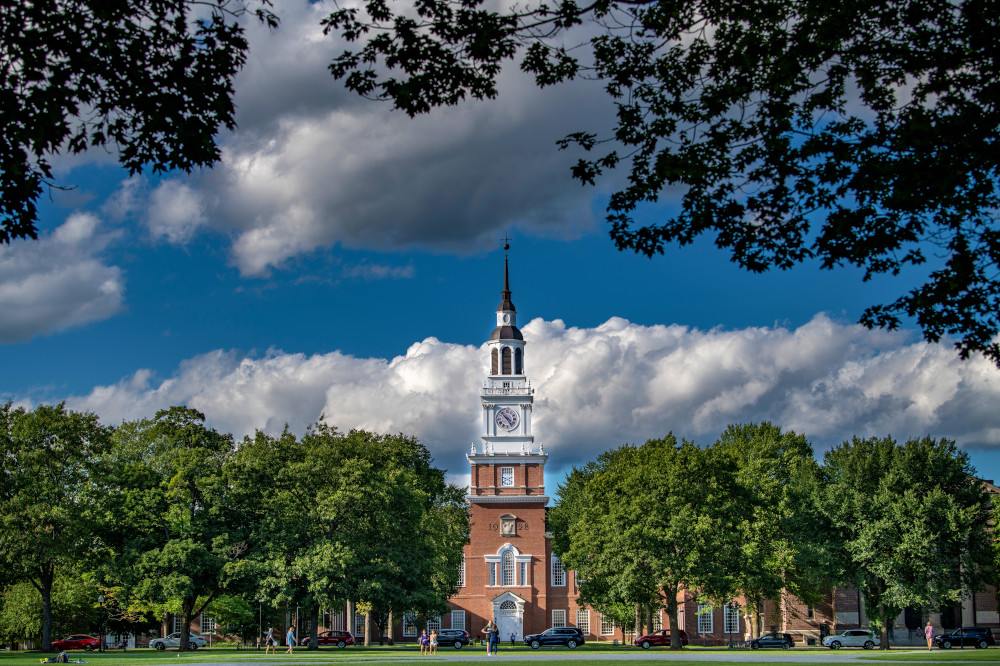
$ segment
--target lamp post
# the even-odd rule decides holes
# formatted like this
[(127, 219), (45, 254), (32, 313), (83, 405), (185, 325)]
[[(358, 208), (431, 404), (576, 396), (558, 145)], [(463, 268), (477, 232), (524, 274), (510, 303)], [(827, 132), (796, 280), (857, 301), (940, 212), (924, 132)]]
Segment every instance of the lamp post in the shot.
[(260, 643), (260, 638), (262, 634), (262, 604), (263, 600), (262, 597), (258, 599), (259, 603), (258, 632), (256, 642), (258, 652), (259, 651)]
[(100, 609), (99, 622), (99, 631), (100, 641), (98, 651), (103, 653), (105, 650), (104, 625), (104, 602), (105, 600), (103, 595), (99, 595), (98, 600)]

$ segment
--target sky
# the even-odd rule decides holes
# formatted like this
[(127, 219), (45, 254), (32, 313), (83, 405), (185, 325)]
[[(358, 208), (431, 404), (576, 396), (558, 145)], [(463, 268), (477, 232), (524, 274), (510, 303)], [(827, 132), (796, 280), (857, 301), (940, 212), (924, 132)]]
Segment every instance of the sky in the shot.
[[(911, 324), (898, 331), (868, 331), (855, 324), (866, 306), (890, 300), (918, 282), (919, 274), (864, 283), (858, 270), (821, 271), (815, 264), (759, 275), (744, 273), (706, 239), (651, 259), (615, 251), (602, 217), (607, 197), (618, 183), (614, 175), (591, 189), (569, 178), (577, 156), (554, 145), (569, 131), (611, 128), (613, 110), (597, 84), (585, 81), (540, 91), (514, 69), (502, 74), (498, 100), (467, 103), (414, 119), (346, 92), (325, 67), (346, 46), (322, 32), (319, 22), (331, 4), (281, 0), (274, 5), (283, 22), (276, 32), (249, 24), (250, 59), (236, 81), (237, 129), (219, 136), (224, 159), (211, 170), (130, 177), (103, 151), (55, 159), (58, 182), (69, 189), (50, 191), (40, 202), (40, 239), (0, 246), (0, 400), (27, 406), (65, 401), (70, 408), (94, 411), (107, 424), (151, 416), (170, 405), (186, 404), (203, 412), (212, 426), (240, 438), (257, 430), (300, 432), (321, 417), (343, 430), (358, 428), (417, 435), (455, 482), (467, 484), (469, 445), (480, 436), (479, 390), (486, 372), (485, 343), (494, 326), (503, 274), (502, 238), (509, 237), (510, 284), (526, 344), (525, 370), (536, 390), (533, 430), (549, 456), (549, 495), (567, 470), (613, 447), (668, 434), (710, 445), (729, 424), (766, 420), (807, 435), (818, 454), (856, 436), (949, 437), (968, 452), (981, 477), (1000, 479), (1000, 372), (981, 358), (960, 361), (950, 343), (925, 344)], [(675, 202), (668, 191), (659, 204), (638, 211), (643, 220), (669, 214)]]

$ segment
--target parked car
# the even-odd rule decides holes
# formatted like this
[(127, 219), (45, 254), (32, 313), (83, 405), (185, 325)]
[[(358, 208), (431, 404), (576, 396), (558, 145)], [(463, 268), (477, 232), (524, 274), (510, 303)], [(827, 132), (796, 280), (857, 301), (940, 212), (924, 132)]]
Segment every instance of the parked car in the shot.
[(523, 644), (537, 650), (540, 646), (561, 645), (573, 649), (585, 642), (583, 633), (579, 628), (569, 627), (554, 627), (548, 629), (541, 633), (525, 636)]
[(835, 650), (844, 647), (861, 647), (867, 650), (873, 649), (876, 644), (880, 641), (880, 636), (872, 631), (864, 629), (852, 629), (844, 631), (840, 634), (828, 636), (823, 639), (823, 645)]
[(471, 642), (471, 637), (467, 631), (459, 629), (442, 629), (438, 631), (438, 642), (441, 647), (451, 645), (456, 649), (460, 649)]
[(784, 633), (772, 632), (764, 634), (757, 638), (753, 638), (746, 641), (745, 646), (752, 649), (769, 648), (776, 648), (789, 649), (794, 646), (794, 641), (790, 634)]
[[(161, 650), (169, 648), (180, 648), (181, 632), (175, 632), (165, 637), (152, 639), (149, 644), (149, 647)], [(188, 647), (193, 650), (204, 646), (208, 643), (205, 638), (195, 633), (190, 633)]]
[(938, 647), (944, 649), (949, 649), (955, 646), (968, 646), (983, 649), (996, 644), (995, 637), (990, 627), (968, 626), (959, 629), (950, 633), (934, 636), (933, 640)]
[[(648, 635), (637, 637), (634, 642), (637, 647), (641, 647), (647, 649), (653, 646), (671, 646), (671, 635), (669, 630), (662, 630)], [(688, 645), (688, 636), (684, 630), (679, 630), (680, 641), (682, 646)]]
[(91, 636), (82, 634), (72, 635), (51, 642), (51, 648), (55, 651), (61, 651), (77, 649), (81, 649), (90, 651), (96, 649), (100, 646), (100, 640)]
[[(336, 645), (339, 648), (344, 648), (349, 645), (353, 645), (355, 641), (352, 635), (348, 631), (335, 630), (323, 631), (317, 635), (317, 645), (322, 646)], [(306, 636), (299, 640), (299, 645), (307, 646), (312, 636)]]

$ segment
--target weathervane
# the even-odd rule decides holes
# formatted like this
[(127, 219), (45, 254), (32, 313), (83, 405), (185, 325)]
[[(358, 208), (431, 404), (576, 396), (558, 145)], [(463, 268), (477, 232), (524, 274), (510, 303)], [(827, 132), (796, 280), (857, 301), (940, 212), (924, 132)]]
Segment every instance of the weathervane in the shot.
[(509, 240), (510, 240), (507, 233), (505, 233), (505, 237), (502, 239), (503, 243), (503, 248), (505, 251), (509, 250)]

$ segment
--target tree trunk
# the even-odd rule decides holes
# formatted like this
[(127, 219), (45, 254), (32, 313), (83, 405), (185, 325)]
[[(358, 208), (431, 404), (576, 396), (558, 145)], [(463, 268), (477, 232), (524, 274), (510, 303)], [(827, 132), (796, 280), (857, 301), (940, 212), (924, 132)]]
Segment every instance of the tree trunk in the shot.
[(394, 645), (394, 635), (393, 618), (393, 614), (391, 610), (388, 613), (387, 618), (386, 635), (390, 646)]
[(36, 586), (42, 597), (42, 609), (43, 613), (42, 622), (42, 651), (47, 652), (51, 649), (52, 633), (52, 619), (51, 596), (54, 577), (54, 567), (51, 565), (46, 565), (40, 573), (38, 585)]
[(181, 628), (179, 646), (179, 651), (184, 652), (189, 651), (190, 635), (190, 624), (192, 617), (192, 612), (197, 599), (196, 597), (189, 597), (182, 600), (181, 623)]
[(643, 603), (637, 603), (636, 605), (634, 621), (635, 633), (636, 637), (644, 635), (644, 620)]
[(318, 650), (318, 639), (319, 617), (320, 609), (318, 603), (313, 603), (310, 608), (310, 614), (311, 634), (307, 650)]
[(879, 620), (881, 625), (880, 638), (880, 650), (889, 650), (889, 639), (887, 611), (884, 600), (885, 590), (885, 582), (881, 579), (876, 582), (878, 593), (878, 601), (877, 605)]
[(654, 628), (653, 615), (653, 604), (648, 602), (645, 606), (646, 616), (646, 623), (649, 630), (651, 634)]
[(677, 650), (683, 648), (679, 632), (683, 629), (680, 625), (679, 618), (679, 605), (677, 601), (677, 591), (664, 586), (663, 591), (666, 598), (666, 606), (671, 625), (670, 629), (671, 641), (671, 649)]
[(365, 647), (369, 647), (371, 643), (371, 613), (370, 609), (365, 612), (365, 628), (364, 643)]

